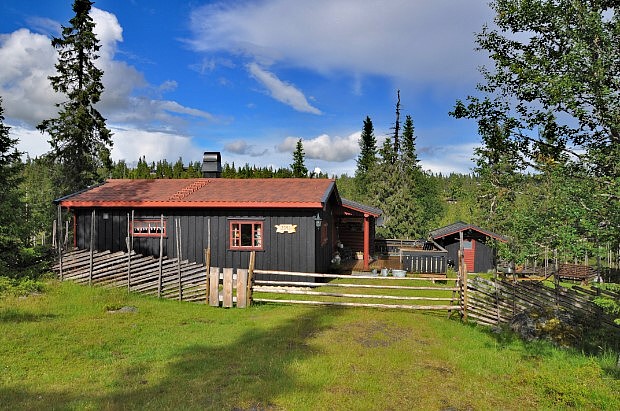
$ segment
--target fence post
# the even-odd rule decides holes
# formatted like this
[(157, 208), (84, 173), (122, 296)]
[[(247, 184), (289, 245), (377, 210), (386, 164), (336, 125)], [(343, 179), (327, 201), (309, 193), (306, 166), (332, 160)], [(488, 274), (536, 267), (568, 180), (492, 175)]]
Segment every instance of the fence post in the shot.
[(92, 285), (93, 265), (94, 243), (93, 245), (94, 239), (95, 224), (95, 220), (96, 214), (95, 209), (93, 209), (91, 213), (91, 219), (90, 242), (90, 246), (89, 269), (89, 281), (88, 283), (90, 287)]
[(177, 264), (178, 286), (178, 298), (181, 302), (183, 298), (182, 295), (182, 286), (181, 263), (181, 234), (180, 221), (177, 217), (175, 220), (175, 234), (176, 238), (177, 256)]
[(206, 273), (205, 271), (206, 279), (206, 284), (205, 288), (206, 296), (206, 303), (209, 304), (210, 286), (210, 269), (211, 251), (209, 248), (204, 248), (205, 257)]
[(210, 306), (215, 306), (215, 307), (219, 306), (219, 267), (210, 267), (209, 278), (209, 293), (208, 298)]
[(206, 303), (209, 303), (210, 283), (210, 277), (211, 255), (211, 221), (210, 217), (207, 221), (207, 248), (204, 249), (205, 258), (206, 272)]
[(252, 251), (250, 255), (247, 284), (247, 291), (246, 296), (247, 300), (247, 304), (249, 307), (252, 303), (253, 287), (254, 278), (255, 260), (255, 251)]
[(468, 303), (467, 286), (467, 269), (464, 258), (464, 253), (460, 250), (458, 251), (459, 269), (459, 277), (461, 280), (462, 293), (461, 297), (462, 305), (462, 317), (463, 321), (467, 322), (467, 307)]
[(223, 268), (223, 307), (228, 308), (233, 307), (233, 268)]
[(127, 231), (126, 244), (128, 253), (127, 270), (127, 291), (130, 292), (131, 290), (131, 254), (132, 250), (131, 237), (130, 239), (131, 234), (131, 230), (132, 226), (129, 213), (127, 213)]
[(163, 278), (163, 245), (164, 229), (163, 225), (164, 219), (162, 212), (160, 219), (160, 232), (159, 251), (159, 255), (158, 278), (158, 298), (161, 298)]
[(248, 303), (247, 298), (248, 269), (237, 269), (237, 281), (236, 286), (237, 294), (236, 292), (237, 300), (237, 305), (236, 303), (237, 308), (246, 308)]
[(58, 206), (58, 218), (56, 226), (56, 236), (57, 234), (56, 240), (58, 244), (59, 260), (59, 266), (61, 281), (64, 280), (63, 263), (63, 252), (62, 243), (60, 239), (62, 236), (62, 211), (60, 203)]

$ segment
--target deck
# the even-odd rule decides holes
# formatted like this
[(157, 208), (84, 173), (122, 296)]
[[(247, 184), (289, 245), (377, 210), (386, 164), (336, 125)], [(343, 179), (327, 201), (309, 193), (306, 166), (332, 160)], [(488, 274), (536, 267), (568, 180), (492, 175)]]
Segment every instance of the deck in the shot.
[(389, 257), (382, 257), (370, 261), (368, 270), (364, 270), (364, 261), (355, 259), (349, 260), (342, 263), (339, 271), (343, 274), (349, 274), (356, 273), (369, 272), (376, 268), (379, 272), (382, 268), (395, 269), (402, 269), (402, 264), (398, 256), (391, 256)]

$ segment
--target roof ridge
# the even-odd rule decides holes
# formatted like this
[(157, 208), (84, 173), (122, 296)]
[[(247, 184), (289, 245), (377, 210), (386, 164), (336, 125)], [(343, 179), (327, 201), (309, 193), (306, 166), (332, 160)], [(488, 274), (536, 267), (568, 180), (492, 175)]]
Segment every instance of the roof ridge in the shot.
[(179, 190), (168, 199), (170, 201), (177, 201), (181, 200), (185, 198), (204, 187), (204, 186), (208, 184), (209, 180), (205, 179), (204, 180), (200, 179), (202, 180), (197, 180), (193, 182), (185, 187)]

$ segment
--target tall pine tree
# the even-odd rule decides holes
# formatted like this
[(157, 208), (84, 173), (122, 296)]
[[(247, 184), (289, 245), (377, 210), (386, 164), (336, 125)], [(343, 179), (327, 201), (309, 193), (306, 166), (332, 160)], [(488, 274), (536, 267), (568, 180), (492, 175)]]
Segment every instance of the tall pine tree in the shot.
[(374, 135), (374, 127), (372, 121), (368, 115), (363, 123), (363, 129), (361, 134), (359, 143), (360, 149), (360, 153), (357, 162), (357, 167), (355, 175), (355, 183), (357, 195), (360, 198), (368, 192), (370, 181), (370, 177), (369, 175), (377, 164), (377, 154), (376, 139)]
[(419, 161), (416, 153), (415, 142), (416, 138), (414, 134), (414, 127), (412, 117), (409, 115), (407, 115), (403, 129), (402, 138), (402, 147), (401, 158), (407, 169), (412, 170), (419, 167)]
[(299, 139), (296, 144), (296, 148), (293, 154), (293, 162), (291, 166), (293, 173), (293, 178), (304, 178), (308, 176), (308, 170), (305, 165), (305, 155), (303, 149), (302, 139)]
[(89, 14), (93, 3), (89, 0), (75, 0), (73, 4), (75, 15), (70, 21), (70, 26), (62, 28), (61, 38), (52, 38), (52, 45), (59, 51), (59, 58), (56, 65), (57, 75), (49, 77), (52, 86), (55, 91), (66, 95), (67, 100), (56, 105), (59, 107), (58, 117), (45, 120), (38, 125), (38, 129), (49, 134), (53, 157), (62, 167), (62, 181), (58, 182), (64, 192), (75, 192), (99, 180), (98, 169), (102, 166), (111, 169), (109, 150), (112, 144), (110, 129), (106, 127), (104, 118), (95, 107), (103, 91), (102, 77), (104, 72), (94, 65), (100, 45), (93, 31), (95, 24)]
[(12, 254), (15, 253), (15, 245), (19, 243), (21, 234), (22, 210), (18, 189), (19, 179), (19, 174), (22, 166), (20, 158), (20, 153), (16, 150), (17, 139), (11, 138), (9, 133), (10, 127), (4, 125), (4, 120), (2, 102), (0, 97), (0, 268), (6, 263), (10, 263)]

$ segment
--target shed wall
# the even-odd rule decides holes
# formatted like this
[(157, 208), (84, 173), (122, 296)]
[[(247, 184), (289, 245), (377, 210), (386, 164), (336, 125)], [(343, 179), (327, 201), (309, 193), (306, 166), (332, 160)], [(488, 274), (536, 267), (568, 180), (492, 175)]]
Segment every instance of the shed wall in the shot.
[[(475, 272), (487, 272), (495, 267), (495, 255), (494, 250), (481, 239), (473, 239), (463, 238), (466, 240), (476, 241), (474, 248), (475, 252), (474, 259)], [(455, 262), (455, 268), (458, 269), (458, 261), (459, 239), (444, 239), (435, 240), (448, 251), (448, 258)]]

